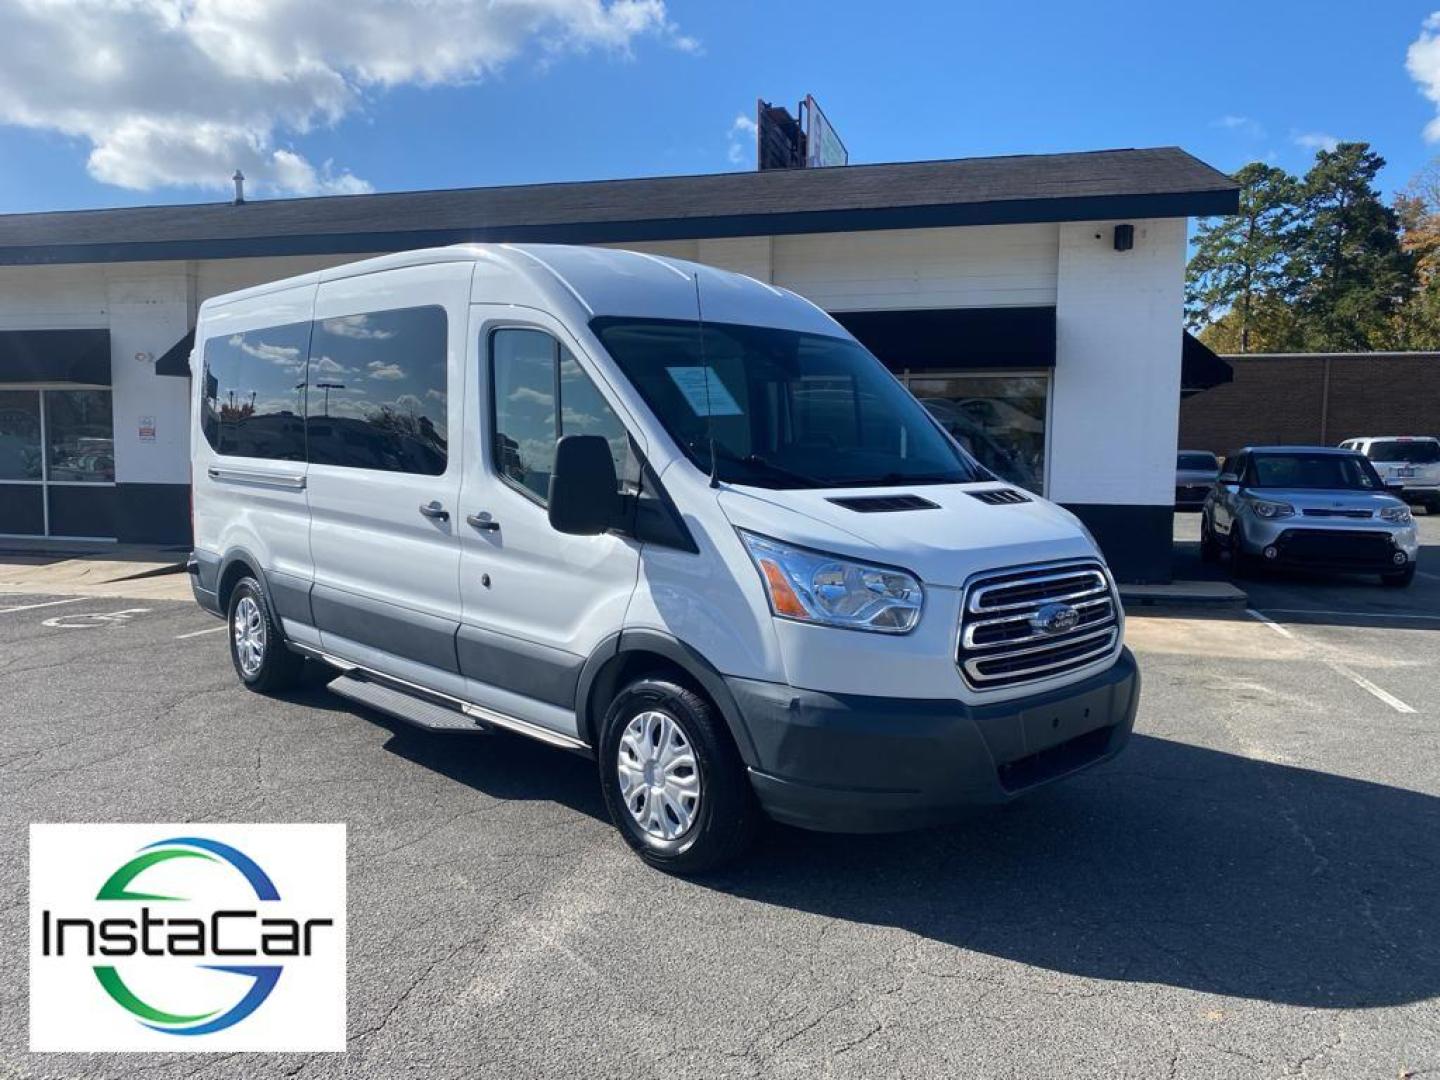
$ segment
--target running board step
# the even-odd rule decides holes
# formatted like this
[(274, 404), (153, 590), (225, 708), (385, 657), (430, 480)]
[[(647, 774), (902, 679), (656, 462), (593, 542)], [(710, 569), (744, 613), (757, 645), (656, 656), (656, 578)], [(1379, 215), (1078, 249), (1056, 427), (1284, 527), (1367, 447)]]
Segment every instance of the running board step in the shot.
[(328, 689), (342, 697), (395, 717), (418, 727), (431, 731), (482, 732), (488, 730), (482, 722), (456, 709), (452, 709), (379, 683), (344, 674), (328, 683)]

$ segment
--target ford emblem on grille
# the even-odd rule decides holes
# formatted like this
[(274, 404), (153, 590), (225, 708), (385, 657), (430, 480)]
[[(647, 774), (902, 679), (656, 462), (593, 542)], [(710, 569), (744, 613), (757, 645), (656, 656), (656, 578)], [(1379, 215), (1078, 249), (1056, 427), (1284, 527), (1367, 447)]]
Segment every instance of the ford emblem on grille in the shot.
[(1075, 608), (1065, 603), (1049, 603), (1039, 608), (1030, 621), (1032, 628), (1038, 632), (1046, 634), (1060, 634), (1074, 629), (1079, 624), (1080, 612)]

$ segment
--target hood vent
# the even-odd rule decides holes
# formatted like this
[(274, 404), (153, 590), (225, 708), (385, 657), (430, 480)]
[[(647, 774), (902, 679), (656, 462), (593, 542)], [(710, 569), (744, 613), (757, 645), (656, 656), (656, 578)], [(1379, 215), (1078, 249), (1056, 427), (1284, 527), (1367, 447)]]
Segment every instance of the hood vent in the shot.
[(990, 505), (1002, 505), (1026, 503), (1032, 501), (1030, 497), (1014, 489), (994, 489), (982, 491), (972, 491), (967, 493), (980, 501)]
[(833, 503), (860, 513), (880, 513), (930, 509), (938, 509), (939, 505), (915, 495), (905, 495), (835, 497), (827, 500)]

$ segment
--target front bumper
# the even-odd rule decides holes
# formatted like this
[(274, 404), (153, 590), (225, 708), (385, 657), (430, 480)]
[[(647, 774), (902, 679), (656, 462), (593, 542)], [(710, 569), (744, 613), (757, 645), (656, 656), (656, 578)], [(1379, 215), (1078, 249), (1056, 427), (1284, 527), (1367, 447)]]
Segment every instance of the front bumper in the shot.
[[(1414, 524), (1387, 528), (1376, 518), (1347, 525), (1340, 519), (1317, 518), (1309, 520), (1293, 517), (1269, 520), (1251, 519), (1246, 521), (1242, 530), (1242, 549), (1266, 565), (1341, 572), (1390, 573), (1399, 571), (1418, 558), (1418, 537)], [(1272, 546), (1276, 557), (1266, 558), (1264, 552)], [(1405, 557), (1397, 561), (1397, 554)]]
[(1109, 670), (1052, 692), (990, 705), (971, 706), (959, 701), (823, 694), (755, 680), (727, 678), (759, 761), (750, 771), (753, 788), (766, 812), (777, 821), (810, 829), (844, 832), (894, 832), (952, 820), (972, 806), (1007, 802), (1038, 787), (1115, 756), (1130, 738), (1138, 702), (1140, 677), (1133, 655), (1125, 648)]

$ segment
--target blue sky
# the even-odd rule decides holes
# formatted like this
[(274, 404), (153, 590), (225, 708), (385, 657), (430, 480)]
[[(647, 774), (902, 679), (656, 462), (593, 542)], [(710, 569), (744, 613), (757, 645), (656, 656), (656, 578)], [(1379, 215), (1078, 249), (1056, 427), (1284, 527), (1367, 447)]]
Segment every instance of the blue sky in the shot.
[[(1369, 140), (1391, 164), (1382, 181), (1393, 192), (1440, 150), (1425, 134), (1437, 110), (1407, 68), (1407, 51), (1440, 1), (1369, 3), (1362, 18), (1351, 3), (1212, 0), (1203, 6), (1097, 0), (1082, 4), (906, 3), (606, 0), (513, 0), (531, 13), (496, 30), (478, 4), (463, 27), (432, 17), (424, 27), (389, 0), (257, 0), (262, 22), (186, 27), (198, 46), (174, 53), (177, 27), (134, 21), (58, 27), (21, 0), (0, 19), (0, 35), (28, 42), (36, 63), (0, 74), (0, 212), (208, 200), (223, 197), (229, 162), (242, 156), (262, 193), (407, 189), (722, 171), (753, 166), (751, 134), (733, 128), (760, 96), (792, 107), (808, 91), (820, 100), (858, 162), (1178, 144), (1225, 171), (1260, 158), (1300, 172), (1324, 138)], [(379, 41), (344, 27), (345, 13), (363, 6), (381, 13)], [(1440, 86), (1440, 55), (1419, 59)]]

